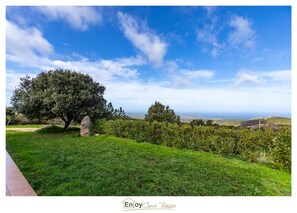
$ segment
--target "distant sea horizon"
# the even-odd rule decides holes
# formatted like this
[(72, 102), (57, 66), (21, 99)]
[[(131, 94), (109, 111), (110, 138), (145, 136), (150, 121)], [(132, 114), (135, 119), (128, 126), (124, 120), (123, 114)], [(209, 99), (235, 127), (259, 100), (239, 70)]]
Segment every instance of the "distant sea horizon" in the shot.
[[(176, 114), (180, 116), (183, 119), (197, 118), (204, 119), (225, 120), (233, 119), (240, 120), (247, 120), (260, 117), (260, 118), (275, 117), (280, 117), (291, 118), (291, 113), (262, 113), (242, 112), (176, 112)], [(131, 117), (133, 118), (142, 119), (144, 118), (146, 113), (144, 112), (127, 112), (126, 115)]]

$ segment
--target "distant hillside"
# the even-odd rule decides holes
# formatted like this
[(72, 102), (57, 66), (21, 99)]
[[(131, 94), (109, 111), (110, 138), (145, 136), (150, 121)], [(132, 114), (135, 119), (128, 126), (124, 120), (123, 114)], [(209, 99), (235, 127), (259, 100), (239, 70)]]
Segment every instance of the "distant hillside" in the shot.
[(144, 113), (126, 113), (126, 115), (132, 118), (137, 119), (144, 119), (145, 115)]
[[(253, 118), (249, 120), (233, 119), (225, 119), (205, 118), (201, 118), (205, 123), (209, 119), (216, 123), (220, 125), (231, 126), (243, 127), (241, 128), (251, 127), (257, 125), (259, 125), (259, 119)], [(269, 117), (261, 119), (260, 120), (260, 125), (267, 124), (266, 126), (269, 125), (291, 125), (291, 120), (290, 118), (280, 117)], [(199, 118), (194, 116), (187, 116), (183, 115), (182, 117), (181, 115), (181, 121), (185, 123), (189, 123), (194, 119), (201, 119)], [(127, 116), (137, 119), (144, 119), (145, 114), (143, 113), (127, 113)]]
[(261, 126), (266, 127), (264, 126), (281, 125), (291, 125), (291, 120), (290, 118), (280, 117), (270, 117), (261, 119), (254, 118), (250, 120), (242, 121), (240, 125), (238, 126), (241, 127), (246, 128), (251, 127), (253, 128), (260, 125)]
[(222, 125), (229, 126), (239, 126), (243, 120), (237, 119), (222, 119), (218, 120), (214, 120), (214, 123), (216, 123), (222, 126)]
[(268, 117), (270, 118), (266, 118), (266, 121), (271, 124), (280, 125), (291, 125), (291, 120), (290, 118), (280, 117)]
[(264, 119), (260, 119), (260, 121), (259, 123), (259, 119), (251, 119), (253, 120), (248, 120), (242, 121), (240, 125), (238, 126), (243, 127), (248, 127), (261, 124), (267, 124), (267, 121)]

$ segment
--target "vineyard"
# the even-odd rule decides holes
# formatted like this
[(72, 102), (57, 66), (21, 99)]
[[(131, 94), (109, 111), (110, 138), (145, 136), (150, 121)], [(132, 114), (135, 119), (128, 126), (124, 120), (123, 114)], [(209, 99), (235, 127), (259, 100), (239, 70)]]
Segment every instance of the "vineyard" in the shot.
[(183, 149), (189, 149), (197, 151), (208, 152), (230, 157), (235, 157), (250, 162), (263, 163), (282, 170), (291, 171), (291, 128), (287, 126), (282, 127), (280, 131), (274, 131), (270, 129), (264, 129), (253, 131), (247, 129), (239, 130), (226, 127), (210, 126), (192, 126), (188, 124), (174, 124), (163, 122), (148, 122), (141, 120), (122, 120), (98, 120), (93, 126), (94, 133), (106, 134), (124, 138), (128, 138), (133, 139), (139, 142), (145, 142)]

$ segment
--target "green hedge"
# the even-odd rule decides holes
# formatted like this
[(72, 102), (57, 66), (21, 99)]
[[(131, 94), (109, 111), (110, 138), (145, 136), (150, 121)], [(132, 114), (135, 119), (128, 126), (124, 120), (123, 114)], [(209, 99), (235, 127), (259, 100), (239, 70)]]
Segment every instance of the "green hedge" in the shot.
[(93, 126), (93, 132), (98, 133), (133, 139), (139, 142), (149, 142), (155, 144), (161, 144), (166, 146), (192, 150), (210, 152), (227, 156), (238, 157), (249, 162), (263, 162), (268, 163), (280, 169), (291, 171), (291, 129), (288, 127), (283, 127), (280, 132), (275, 132), (269, 129), (252, 131), (246, 129), (242, 130), (231, 129), (226, 127), (200, 126), (192, 126), (188, 124), (181, 124), (183, 125), (157, 122), (148, 122), (141, 120), (97, 120)]

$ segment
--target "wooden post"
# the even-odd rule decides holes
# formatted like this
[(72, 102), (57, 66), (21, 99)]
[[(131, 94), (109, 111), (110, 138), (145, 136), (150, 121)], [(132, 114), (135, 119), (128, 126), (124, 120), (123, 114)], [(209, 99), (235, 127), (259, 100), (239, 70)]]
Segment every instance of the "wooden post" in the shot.
[(260, 117), (259, 119), (259, 131), (260, 129)]

